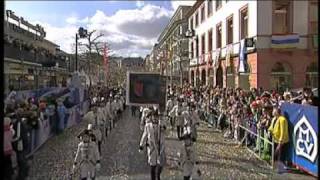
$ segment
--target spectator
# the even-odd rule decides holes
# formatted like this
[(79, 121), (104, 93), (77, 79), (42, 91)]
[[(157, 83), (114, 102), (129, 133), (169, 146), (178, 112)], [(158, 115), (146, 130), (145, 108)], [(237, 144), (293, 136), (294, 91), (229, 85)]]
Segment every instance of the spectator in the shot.
[(272, 114), (274, 117), (273, 121), (268, 129), (271, 133), (275, 143), (275, 155), (276, 163), (278, 170), (279, 173), (281, 173), (283, 169), (283, 163), (285, 160), (286, 149), (287, 144), (289, 141), (288, 128), (288, 124), (287, 120), (283, 115), (282, 117), (280, 108), (276, 107), (273, 110)]
[(63, 103), (60, 101), (59, 100), (57, 109), (58, 115), (58, 133), (60, 133), (64, 130), (65, 126), (65, 120), (66, 110), (67, 110)]
[[(4, 119), (4, 168), (5, 166), (4, 173), (4, 178), (5, 180), (9, 180), (12, 179), (12, 176), (14, 172), (13, 169), (13, 165), (12, 158), (14, 154), (14, 151), (11, 143), (13, 138), (13, 132), (10, 125), (11, 123), (11, 119), (7, 116), (10, 114), (7, 114), (5, 118)], [(6, 111), (8, 112), (8, 110)]]

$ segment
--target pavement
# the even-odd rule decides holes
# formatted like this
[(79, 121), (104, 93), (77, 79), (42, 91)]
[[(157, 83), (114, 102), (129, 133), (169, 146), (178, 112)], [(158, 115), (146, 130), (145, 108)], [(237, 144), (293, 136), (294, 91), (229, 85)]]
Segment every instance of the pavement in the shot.
[[(198, 139), (195, 145), (196, 155), (199, 161), (199, 168), (202, 172), (202, 177), (204, 180), (215, 179), (248, 179), (252, 180), (269, 179), (288, 179), (311, 180), (316, 178), (303, 174), (297, 173), (291, 173), (277, 174), (264, 162), (258, 159), (244, 147), (239, 148), (235, 142), (231, 140), (226, 140), (221, 133), (207, 127), (206, 123), (202, 122), (198, 130)], [(98, 173), (96, 180), (150, 180), (149, 172), (150, 170), (147, 162), (146, 152), (138, 152), (139, 143), (142, 132), (139, 128), (139, 119), (136, 117), (131, 117), (131, 112), (127, 108), (123, 115), (102, 145), (102, 152), (101, 169)], [(87, 122), (82, 121), (79, 125), (66, 130), (61, 134), (52, 138), (35, 153), (30, 163), (31, 165), (28, 180), (41, 180), (46, 179), (59, 180), (70, 179), (69, 175), (71, 171), (73, 161), (77, 149), (77, 145), (79, 141), (76, 136), (82, 129), (87, 127)], [(183, 179), (181, 170), (177, 164), (177, 154), (182, 146), (181, 142), (177, 140), (175, 132), (168, 126), (166, 134), (166, 145), (167, 163), (161, 175), (161, 179), (170, 180)]]

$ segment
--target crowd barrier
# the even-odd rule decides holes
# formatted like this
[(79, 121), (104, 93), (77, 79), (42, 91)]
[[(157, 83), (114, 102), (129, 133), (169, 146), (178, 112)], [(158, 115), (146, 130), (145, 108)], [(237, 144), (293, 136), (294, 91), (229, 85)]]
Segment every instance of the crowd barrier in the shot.
[[(43, 120), (39, 120), (39, 125), (37, 129), (32, 129), (29, 136), (28, 141), (27, 157), (29, 157), (33, 155), (45, 142), (53, 136), (57, 134), (56, 133), (55, 129), (57, 128), (54, 124), (58, 119), (56, 118), (59, 118), (54, 112), (54, 114)], [(84, 114), (89, 110), (89, 103), (88, 101), (84, 101), (79, 104), (74, 106), (71, 108), (67, 109), (67, 113), (65, 115), (64, 121), (65, 129), (69, 128), (78, 124), (81, 122), (82, 116)]]
[[(241, 125), (239, 125), (239, 128), (244, 131), (244, 137), (242, 137), (241, 144), (244, 139), (245, 141), (246, 148), (258, 158), (261, 159), (262, 156), (261, 145), (262, 147), (261, 143), (266, 144), (270, 147), (271, 153), (271, 157), (270, 162), (268, 162), (269, 167), (273, 169), (274, 169), (274, 142), (273, 140), (271, 141), (267, 138), (262, 137), (261, 135), (254, 132)], [(252, 150), (247, 146), (248, 144), (248, 140), (249, 134), (255, 136), (256, 138), (260, 138), (260, 145), (258, 149), (258, 153), (257, 153)], [(264, 147), (266, 147), (265, 145)]]
[[(289, 138), (289, 142), (287, 148), (285, 152), (283, 152), (285, 155), (285, 159), (288, 163), (296, 168), (316, 177), (318, 177), (318, 122), (318, 107), (316, 106), (296, 104), (294, 103), (284, 103), (281, 107), (281, 111), (288, 121)], [(239, 128), (244, 132), (244, 136), (240, 138), (242, 144), (245, 139), (245, 144), (248, 150), (260, 159), (265, 160), (262, 156), (261, 146), (269, 145), (271, 151), (271, 155), (269, 164), (271, 168), (274, 168), (274, 161), (275, 163), (274, 154), (275, 154), (274, 149), (275, 144), (273, 140), (270, 141), (269, 139), (262, 136), (262, 134), (257, 133), (242, 125), (239, 125)], [(248, 144), (247, 142), (249, 134), (255, 136), (255, 140), (259, 138), (260, 140), (260, 144), (257, 152), (254, 151), (247, 146)], [(232, 123), (227, 120), (226, 123)]]

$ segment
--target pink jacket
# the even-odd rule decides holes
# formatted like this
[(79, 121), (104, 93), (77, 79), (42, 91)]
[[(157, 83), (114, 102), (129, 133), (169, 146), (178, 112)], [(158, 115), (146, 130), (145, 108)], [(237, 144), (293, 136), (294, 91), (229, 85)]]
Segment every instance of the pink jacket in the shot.
[(11, 142), (12, 142), (13, 134), (11, 130), (10, 125), (11, 119), (7, 117), (5, 117), (4, 120), (4, 154), (5, 156), (10, 155), (12, 154), (13, 150)]

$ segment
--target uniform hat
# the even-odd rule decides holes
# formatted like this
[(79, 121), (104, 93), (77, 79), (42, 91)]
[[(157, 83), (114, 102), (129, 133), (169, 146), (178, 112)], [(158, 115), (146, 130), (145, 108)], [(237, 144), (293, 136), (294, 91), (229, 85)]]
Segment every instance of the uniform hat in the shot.
[(89, 130), (87, 129), (85, 129), (79, 133), (77, 137), (79, 138), (85, 135), (89, 135)]

